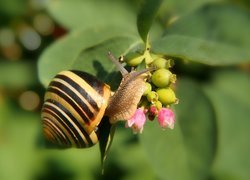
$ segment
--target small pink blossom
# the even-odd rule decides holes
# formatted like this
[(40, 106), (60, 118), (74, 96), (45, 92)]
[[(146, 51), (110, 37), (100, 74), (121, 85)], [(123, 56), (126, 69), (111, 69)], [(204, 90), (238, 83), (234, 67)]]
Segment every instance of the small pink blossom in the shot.
[(143, 129), (143, 127), (146, 121), (146, 117), (143, 109), (142, 108), (138, 108), (132, 117), (128, 120), (127, 119), (126, 126), (127, 127), (131, 127), (133, 131), (135, 134), (139, 132), (140, 133), (142, 133)]
[(151, 121), (153, 121), (158, 113), (158, 111), (156, 107), (157, 106), (150, 106), (148, 115), (148, 119)]
[(165, 129), (166, 128), (174, 129), (172, 128), (174, 128), (175, 118), (174, 113), (171, 109), (167, 108), (161, 108), (158, 113), (158, 121), (161, 127)]

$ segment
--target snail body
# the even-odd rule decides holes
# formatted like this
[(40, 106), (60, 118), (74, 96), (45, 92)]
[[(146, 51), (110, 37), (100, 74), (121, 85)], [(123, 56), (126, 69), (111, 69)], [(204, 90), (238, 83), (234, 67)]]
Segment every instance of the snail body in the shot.
[(118, 68), (122, 74), (123, 78), (117, 91), (112, 94), (110, 86), (102, 82), (91, 75), (85, 72), (73, 70), (63, 71), (57, 74), (51, 81), (45, 94), (44, 102), (42, 110), (42, 122), (44, 135), (47, 141), (62, 147), (69, 147), (84, 148), (92, 146), (98, 142), (100, 133), (98, 127), (104, 115), (109, 117), (109, 123), (113, 124), (120, 120), (127, 120), (133, 115), (136, 110), (137, 106), (146, 87), (145, 84), (146, 72), (150, 70), (144, 70), (137, 72), (133, 71), (129, 73), (111, 54), (111, 59)]
[(133, 115), (137, 108), (137, 106), (140, 100), (142, 95), (145, 91), (146, 87), (144, 79), (146, 78), (146, 74), (140, 74), (136, 72), (131, 72), (129, 73), (124, 75), (122, 80), (118, 89), (110, 99), (109, 104), (107, 108), (105, 114), (110, 117), (109, 118), (110, 123), (115, 123), (120, 120), (126, 120), (130, 118)]

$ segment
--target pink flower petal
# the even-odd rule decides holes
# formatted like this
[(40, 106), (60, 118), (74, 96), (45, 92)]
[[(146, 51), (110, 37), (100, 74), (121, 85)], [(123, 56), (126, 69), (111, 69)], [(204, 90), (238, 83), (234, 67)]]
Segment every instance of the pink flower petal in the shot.
[(166, 128), (174, 129), (172, 128), (174, 128), (175, 118), (174, 113), (171, 109), (167, 108), (163, 108), (159, 110), (158, 115), (158, 121), (161, 127), (165, 129)]
[(135, 120), (133, 119), (131, 119), (126, 122), (128, 123), (126, 123), (128, 127), (132, 127), (132, 126), (135, 122)]
[(146, 117), (144, 112), (142, 108), (138, 108), (135, 113), (131, 118), (132, 119), (127, 120), (126, 127), (131, 127), (134, 133), (142, 133), (143, 129), (143, 127), (146, 121)]

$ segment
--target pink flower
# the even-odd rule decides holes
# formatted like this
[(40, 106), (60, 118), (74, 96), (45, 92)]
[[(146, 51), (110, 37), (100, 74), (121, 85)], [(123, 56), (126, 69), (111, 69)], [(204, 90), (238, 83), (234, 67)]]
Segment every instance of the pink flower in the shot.
[(167, 108), (161, 108), (158, 113), (158, 121), (161, 127), (165, 129), (166, 128), (174, 129), (172, 128), (174, 128), (175, 118), (174, 113), (171, 109)]
[(158, 113), (158, 111), (156, 107), (157, 106), (152, 105), (154, 106), (150, 106), (148, 115), (148, 119), (151, 121), (153, 121)]
[(146, 121), (146, 117), (143, 109), (142, 108), (138, 108), (132, 117), (128, 120), (127, 119), (126, 126), (127, 127), (131, 127), (133, 131), (135, 134), (139, 132), (140, 133), (142, 133), (143, 129), (143, 127)]

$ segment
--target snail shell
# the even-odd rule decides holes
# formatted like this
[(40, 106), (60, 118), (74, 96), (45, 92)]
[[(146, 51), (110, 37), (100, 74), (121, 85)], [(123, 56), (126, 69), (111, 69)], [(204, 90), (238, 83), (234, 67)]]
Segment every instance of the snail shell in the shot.
[(46, 139), (53, 143), (63, 147), (75, 147), (79, 148), (90, 147), (98, 142), (98, 132), (97, 128), (105, 112), (111, 92), (108, 85), (98, 80), (93, 76), (87, 73), (79, 71), (63, 71), (56, 75), (49, 85), (46, 93), (42, 110), (42, 119), (44, 135)]

